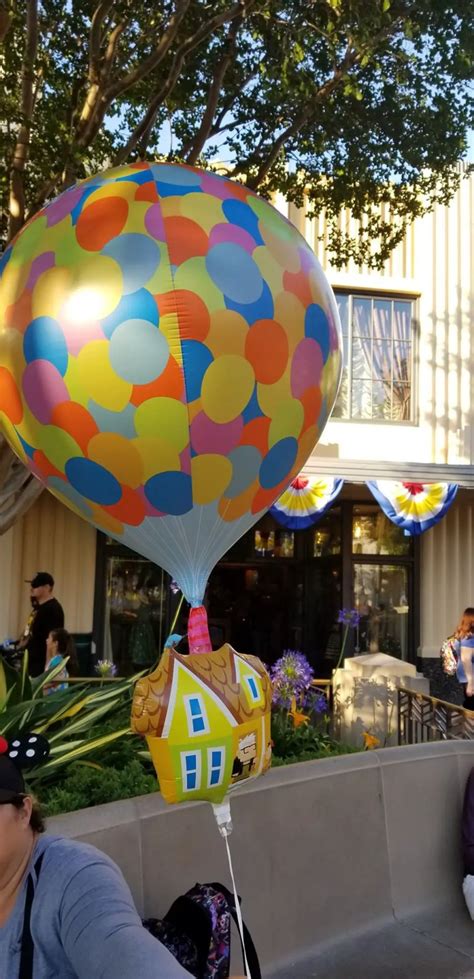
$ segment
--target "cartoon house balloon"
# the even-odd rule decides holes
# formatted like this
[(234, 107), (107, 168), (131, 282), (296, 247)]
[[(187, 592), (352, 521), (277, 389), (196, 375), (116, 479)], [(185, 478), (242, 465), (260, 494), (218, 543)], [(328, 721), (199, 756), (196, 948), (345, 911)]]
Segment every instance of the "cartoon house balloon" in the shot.
[(257, 658), (238, 653), (226, 643), (221, 649), (208, 654), (182, 655), (173, 649), (166, 649), (155, 672), (140, 680), (136, 685), (132, 713), (132, 727), (135, 732), (145, 736), (155, 767), (163, 796), (168, 803), (197, 800), (221, 803), (232, 784), (260, 774), (269, 767), (271, 759), (270, 713), (271, 705), (271, 683), (263, 665)]

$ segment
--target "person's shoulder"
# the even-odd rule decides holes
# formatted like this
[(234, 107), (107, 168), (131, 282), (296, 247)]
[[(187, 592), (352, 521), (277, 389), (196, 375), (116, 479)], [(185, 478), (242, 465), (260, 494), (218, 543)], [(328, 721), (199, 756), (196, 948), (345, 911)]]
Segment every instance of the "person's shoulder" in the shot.
[(64, 876), (72, 876), (78, 871), (86, 867), (100, 864), (117, 869), (116, 864), (104, 853), (92, 845), (64, 837), (45, 834), (38, 842), (34, 858), (44, 853), (44, 867), (54, 871), (58, 870)]

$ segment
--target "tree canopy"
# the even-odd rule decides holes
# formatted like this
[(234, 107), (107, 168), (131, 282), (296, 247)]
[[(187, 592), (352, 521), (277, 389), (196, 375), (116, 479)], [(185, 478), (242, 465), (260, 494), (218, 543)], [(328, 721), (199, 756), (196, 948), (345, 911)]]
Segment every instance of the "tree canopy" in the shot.
[[(333, 263), (343, 265), (350, 257), (376, 267), (382, 263), (414, 217), (452, 195), (460, 177), (456, 162), (465, 155), (472, 114), (473, 7), (467, 0), (187, 0), (0, 0), (0, 142), (2, 155), (0, 240), (4, 244), (45, 202), (77, 179), (104, 167), (147, 156), (222, 167), (265, 196), (278, 191), (313, 215), (325, 210), (329, 249)], [(357, 238), (338, 228), (337, 216), (347, 206), (361, 223)]]

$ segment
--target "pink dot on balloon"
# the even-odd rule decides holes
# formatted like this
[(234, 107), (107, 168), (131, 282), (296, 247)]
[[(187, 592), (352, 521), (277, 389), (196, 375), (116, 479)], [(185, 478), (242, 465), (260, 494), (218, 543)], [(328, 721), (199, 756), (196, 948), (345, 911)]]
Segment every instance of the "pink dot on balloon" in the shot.
[(179, 457), (181, 470), (181, 471), (189, 475), (191, 474), (191, 457), (189, 445), (180, 453)]
[(33, 415), (43, 424), (49, 423), (53, 409), (59, 404), (70, 400), (68, 391), (62, 376), (53, 364), (45, 360), (36, 360), (27, 365), (23, 375), (22, 385), (26, 401)]
[(99, 322), (95, 320), (78, 322), (68, 318), (66, 313), (59, 314), (59, 320), (65, 339), (68, 351), (72, 356), (77, 356), (84, 346), (94, 340), (104, 340), (105, 336)]
[(218, 199), (225, 200), (233, 197), (234, 196), (231, 182), (210, 174), (203, 174), (201, 181), (201, 189), (204, 194), (209, 194)]
[(238, 445), (243, 428), (243, 420), (240, 415), (227, 424), (214, 423), (204, 412), (200, 412), (191, 423), (191, 442), (193, 450), (199, 454), (209, 454), (227, 455)]
[(149, 234), (155, 239), (159, 241), (166, 241), (164, 222), (160, 203), (153, 203), (148, 209), (145, 216), (145, 226)]
[(74, 208), (84, 195), (84, 188), (80, 186), (67, 190), (58, 198), (45, 208), (45, 212), (48, 228), (58, 223), (71, 213)]
[(291, 385), (292, 393), (295, 398), (299, 398), (306, 390), (309, 386), (319, 385), (323, 366), (323, 359), (320, 345), (312, 338), (305, 338), (298, 345), (293, 356), (291, 371)]
[(209, 242), (211, 247), (217, 244), (231, 242), (241, 246), (251, 255), (257, 246), (256, 242), (246, 230), (230, 223), (222, 223), (215, 226), (211, 232)]

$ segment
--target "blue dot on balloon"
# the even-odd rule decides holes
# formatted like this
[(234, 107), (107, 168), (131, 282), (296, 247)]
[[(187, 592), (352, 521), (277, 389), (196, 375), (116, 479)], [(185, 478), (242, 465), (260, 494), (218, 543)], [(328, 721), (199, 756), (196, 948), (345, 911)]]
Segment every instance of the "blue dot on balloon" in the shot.
[(185, 378), (186, 380), (186, 391), (188, 403), (198, 399), (201, 395), (201, 389), (203, 377), (214, 358), (212, 353), (206, 345), (196, 340), (182, 340), (182, 354)]
[(24, 334), (23, 349), (25, 360), (29, 363), (39, 359), (48, 361), (54, 365), (62, 376), (66, 373), (68, 362), (68, 352), (65, 337), (57, 321), (47, 316), (36, 317), (30, 324)]
[(327, 316), (321, 306), (314, 303), (308, 306), (305, 315), (305, 336), (316, 340), (319, 344), (322, 350), (323, 362), (325, 363), (329, 354), (329, 324)]
[(163, 472), (152, 476), (145, 485), (145, 495), (154, 508), (164, 513), (176, 516), (180, 516), (190, 511), (193, 505), (191, 476), (182, 472)]
[(222, 208), (223, 212), (228, 222), (237, 226), (247, 231), (254, 239), (257, 245), (263, 245), (264, 241), (259, 230), (258, 217), (249, 205), (239, 200), (232, 199), (223, 201)]
[(298, 444), (296, 438), (288, 437), (277, 442), (269, 451), (262, 462), (259, 473), (261, 485), (263, 489), (271, 489), (283, 481), (290, 472), (296, 460), (298, 449)]
[(70, 214), (72, 225), (75, 226), (89, 197), (94, 193), (101, 184), (101, 182), (95, 182), (90, 184), (85, 188), (83, 193), (79, 200), (77, 201)]
[(225, 304), (227, 309), (234, 311), (240, 314), (250, 326), (257, 321), (261, 319), (272, 319), (274, 315), (274, 307), (273, 298), (268, 285), (264, 280), (262, 294), (257, 301), (252, 303), (244, 304), (232, 301), (229, 297), (225, 296)]
[(35, 448), (25, 441), (25, 440), (17, 431), (17, 435), (22, 446), (26, 454), (31, 458), (34, 456)]
[(0, 275), (1, 275), (9, 261), (12, 253), (12, 246), (8, 247), (0, 258)]
[(103, 319), (101, 323), (101, 328), (107, 338), (111, 338), (114, 331), (122, 322), (133, 319), (147, 320), (157, 327), (159, 323), (159, 313), (156, 301), (151, 293), (143, 287), (135, 292), (123, 296), (120, 302), (110, 315)]
[(128, 172), (125, 176), (117, 177), (117, 182), (129, 182), (139, 185), (149, 184), (153, 182), (153, 176), (148, 169), (138, 170), (132, 173)]
[(104, 506), (116, 504), (120, 501), (122, 494), (120, 483), (107, 469), (91, 460), (81, 457), (73, 457), (66, 463), (65, 474), (69, 482), (75, 490), (87, 499)]
[(123, 279), (123, 293), (131, 293), (137, 291), (152, 277), (160, 263), (160, 250), (158, 244), (145, 234), (133, 233), (126, 233), (116, 237), (106, 244), (101, 253), (115, 260), (120, 267)]
[(257, 302), (262, 295), (263, 285), (262, 275), (256, 263), (249, 253), (239, 245), (231, 242), (225, 242), (216, 245), (210, 249), (206, 257), (206, 268), (210, 277), (219, 290), (232, 301), (245, 305)]

